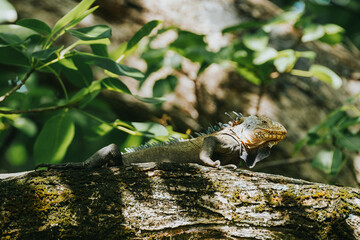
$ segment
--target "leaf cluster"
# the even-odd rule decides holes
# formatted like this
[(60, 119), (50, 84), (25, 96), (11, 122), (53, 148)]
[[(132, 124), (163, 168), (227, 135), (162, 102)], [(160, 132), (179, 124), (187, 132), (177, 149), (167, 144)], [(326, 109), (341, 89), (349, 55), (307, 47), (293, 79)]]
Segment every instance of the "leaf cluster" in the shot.
[[(0, 77), (0, 139), (5, 142), (8, 138), (17, 139), (5, 149), (5, 156), (12, 165), (23, 165), (30, 154), (28, 146), (19, 144), (24, 139), (33, 139), (33, 164), (44, 162), (56, 163), (62, 160), (74, 138), (80, 139), (73, 145), (82, 146), (77, 143), (82, 137), (75, 134), (76, 131), (85, 132), (88, 139), (92, 139), (104, 137), (115, 129), (136, 136), (157, 137), (168, 136), (173, 131), (155, 123), (126, 123), (116, 118), (113, 113), (104, 102), (95, 97), (103, 90), (109, 90), (131, 95), (144, 102), (154, 104), (163, 102), (164, 98), (146, 98), (132, 94), (126, 85), (121, 81), (120, 76), (129, 77), (141, 82), (145, 77), (144, 73), (135, 68), (122, 64), (121, 60), (132, 54), (141, 40), (149, 35), (159, 25), (161, 21), (152, 21), (144, 25), (129, 41), (124, 43), (112, 53), (107, 50), (112, 34), (111, 28), (105, 25), (97, 25), (79, 28), (76, 27), (83, 19), (95, 11), (98, 7), (92, 6), (95, 0), (84, 0), (64, 16), (58, 20), (52, 28), (44, 22), (37, 19), (22, 19), (13, 24), (0, 24), (0, 67), (2, 73)], [(67, 46), (58, 44), (64, 35), (71, 35), (75, 41)], [(103, 114), (105, 119), (98, 118), (93, 111)], [(24, 154), (15, 154), (20, 152)]]
[(355, 103), (356, 99), (360, 94), (348, 100), (348, 104), (341, 107), (335, 110), (328, 115), (325, 120), (308, 131), (307, 136), (297, 143), (294, 150), (294, 153), (298, 152), (304, 145), (315, 146), (323, 146), (324, 150), (322, 150), (313, 158), (312, 165), (331, 175), (336, 175), (346, 163), (350, 155), (360, 152), (360, 137), (359, 133), (360, 119), (360, 111), (356, 108)]

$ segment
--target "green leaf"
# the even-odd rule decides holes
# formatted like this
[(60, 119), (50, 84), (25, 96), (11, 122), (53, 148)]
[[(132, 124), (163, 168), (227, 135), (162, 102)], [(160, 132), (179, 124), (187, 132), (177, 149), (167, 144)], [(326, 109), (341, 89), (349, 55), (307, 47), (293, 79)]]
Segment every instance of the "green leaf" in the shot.
[(21, 52), (17, 51), (14, 49), (10, 47), (0, 47), (0, 63), (7, 65), (17, 66), (30, 67), (29, 59)]
[(114, 127), (110, 125), (105, 123), (101, 123), (101, 124), (90, 127), (90, 128), (86, 133), (86, 138), (90, 140), (96, 140), (100, 137), (104, 136), (114, 129)]
[(329, 84), (334, 88), (336, 89), (342, 86), (342, 81), (340, 77), (334, 72), (328, 68), (324, 66), (315, 64), (312, 64), (309, 70), (313, 75), (315, 77), (322, 81), (323, 81)]
[(223, 35), (225, 33), (238, 31), (241, 30), (250, 29), (254, 29), (259, 28), (265, 24), (264, 22), (248, 21), (249, 22), (244, 22), (239, 24), (224, 28), (222, 31)]
[(38, 130), (36, 124), (31, 120), (27, 118), (19, 117), (12, 123), (12, 125), (26, 134), (26, 135), (30, 137), (34, 137)]
[(267, 47), (261, 51), (255, 52), (253, 62), (255, 65), (259, 65), (263, 64), (268, 61), (274, 59), (278, 54), (278, 53), (275, 49), (270, 47)]
[(91, 44), (90, 46), (94, 54), (97, 55), (105, 57), (109, 57), (109, 55), (107, 47), (105, 44)]
[(162, 103), (166, 101), (166, 99), (161, 97), (159, 98), (155, 98), (157, 97), (152, 98), (142, 97), (137, 95), (133, 95), (135, 98), (143, 102), (151, 104), (157, 104)]
[(157, 49), (148, 48), (147, 50), (142, 53), (141, 58), (145, 60), (147, 65), (146, 77), (147, 76), (163, 67), (164, 61), (163, 63), (166, 53), (168, 50), (167, 48), (163, 48)]
[(342, 164), (342, 154), (340, 150), (338, 149), (333, 150), (335, 151), (328, 151), (324, 150), (319, 152), (315, 157), (313, 160), (312, 165), (320, 169), (326, 173), (332, 175), (336, 174), (337, 173), (341, 170)]
[(34, 157), (36, 163), (57, 163), (61, 161), (65, 155), (68, 147), (73, 139), (75, 131), (74, 123), (69, 113), (67, 112), (63, 112), (54, 116), (47, 121), (44, 126), (36, 140), (34, 146)]
[(4, 41), (4, 42), (8, 44), (5, 45), (19, 45), (23, 43), (23, 40), (16, 35), (15, 35), (11, 33), (1, 33), (0, 31), (0, 39)]
[(130, 90), (128, 88), (122, 81), (117, 78), (108, 77), (108, 78), (103, 79), (102, 78), (101, 83), (106, 89), (118, 92), (123, 93), (131, 94)]
[(89, 87), (94, 78), (92, 70), (90, 66), (82, 61), (82, 60), (79, 56), (75, 55), (71, 57), (73, 58), (64, 59), (59, 62), (63, 65), (62, 72), (67, 78), (69, 80), (75, 85), (79, 87)]
[(296, 62), (297, 58), (295, 54), (295, 51), (291, 49), (287, 49), (287, 50), (280, 51), (278, 55), (274, 61), (274, 64), (278, 71), (279, 72), (281, 73), (288, 72), (292, 69)]
[(174, 92), (178, 82), (178, 80), (175, 76), (171, 75), (169, 75), (164, 79), (160, 79), (156, 81), (153, 87), (153, 96), (156, 97), (161, 97), (165, 95), (166, 94)]
[(339, 129), (343, 130), (348, 128), (354, 125), (360, 124), (360, 116), (354, 117), (347, 116), (344, 121), (343, 120), (339, 126), (338, 125)]
[(120, 44), (115, 50), (110, 53), (110, 58), (117, 62), (119, 62), (118, 59), (123, 56), (127, 46), (127, 45), (126, 41), (125, 43)]
[(167, 129), (162, 125), (157, 123), (151, 122), (132, 122), (132, 125), (140, 132), (144, 135), (148, 137), (166, 136), (169, 134)]
[(6, 158), (11, 165), (14, 166), (20, 166), (25, 164), (28, 156), (27, 150), (24, 144), (23, 144), (19, 142), (14, 142), (16, 143), (11, 144), (9, 148), (8, 147), (5, 153)]
[(0, 0), (0, 23), (5, 22), (14, 22), (17, 18), (17, 14), (16, 10), (13, 6), (12, 4), (5, 0)]
[(344, 32), (344, 29), (338, 25), (334, 24), (327, 24), (323, 25), (323, 26), (325, 33), (330, 34), (335, 34)]
[(341, 42), (342, 40), (342, 35), (344, 31), (344, 29), (343, 28), (335, 24), (327, 24), (322, 26), (324, 27), (325, 34), (321, 39), (320, 37), (320, 41), (328, 43), (333, 45)]
[(263, 28), (264, 30), (265, 31), (269, 33), (270, 32), (275, 28), (284, 23), (287, 23), (292, 26), (296, 24), (299, 20), (303, 13), (303, 11), (299, 11), (295, 10), (296, 11), (285, 11), (277, 15), (266, 23)]
[(71, 98), (70, 102), (78, 102), (79, 108), (83, 108), (93, 100), (101, 91), (101, 85), (100, 81), (93, 81), (89, 87), (85, 88), (84, 88), (79, 91)]
[(44, 60), (48, 58), (53, 54), (59, 49), (63, 47), (62, 46), (58, 46), (56, 47), (51, 47), (47, 49), (34, 52), (31, 55), (31, 57), (41, 60)]
[[(307, 58), (312, 61), (316, 58), (316, 53), (313, 51), (298, 51), (294, 54), (298, 57), (302, 57)], [(286, 51), (288, 50), (283, 50)]]
[(64, 16), (60, 19), (57, 22), (52, 30), (51, 35), (52, 36), (58, 32), (70, 23), (71, 23), (75, 20), (79, 20), (82, 18), (86, 17), (85, 13), (88, 14), (90, 14), (90, 12), (87, 12), (87, 11), (93, 3), (96, 0), (82, 0), (79, 4)]
[(322, 125), (323, 126), (329, 129), (331, 129), (335, 128), (338, 124), (339, 123), (343, 122), (343, 120), (347, 117), (347, 113), (342, 109), (340, 108), (333, 111), (328, 115), (326, 119)]
[(44, 22), (37, 19), (22, 19), (18, 21), (17, 20), (16, 24), (33, 30), (38, 33), (45, 35), (47, 35), (51, 33), (51, 28)]
[(84, 62), (88, 64), (92, 64), (107, 70), (117, 75), (122, 76), (126, 76), (131, 77), (135, 79), (141, 79), (145, 76), (142, 72), (137, 69), (120, 64), (109, 58), (107, 58), (100, 56), (84, 53), (79, 53), (79, 55)]
[(323, 36), (324, 36), (325, 32), (323, 26), (314, 24), (311, 24), (304, 27), (303, 31), (303, 35), (301, 39), (303, 43), (304, 42), (308, 42), (313, 41), (319, 39)]
[(243, 39), (242, 39), (245, 46), (250, 49), (254, 51), (260, 51), (264, 50), (267, 46), (268, 45), (269, 37), (264, 31), (259, 31), (254, 34), (249, 34), (251, 33), (244, 34)]
[(134, 35), (129, 41), (127, 45), (126, 50), (127, 51), (131, 49), (143, 38), (149, 35), (155, 27), (156, 27), (162, 22), (158, 20), (154, 20), (145, 24), (141, 29), (137, 31)]
[(346, 135), (340, 134), (338, 133), (336, 136), (336, 142), (337, 146), (353, 151), (359, 152), (360, 150), (360, 135), (356, 135), (350, 134)]
[(176, 40), (174, 42), (170, 44), (170, 47), (176, 51), (177, 52), (185, 51), (186, 48), (193, 47), (202, 48), (206, 47), (206, 44), (204, 40), (204, 35), (199, 35), (192, 32), (180, 30), (178, 30), (178, 36)]
[(250, 82), (256, 85), (260, 85), (262, 81), (254, 72), (247, 68), (243, 67), (237, 67), (237, 70), (240, 75)]
[(0, 26), (0, 33), (10, 34), (15, 35), (23, 41), (24, 41), (29, 37), (38, 33), (32, 30), (18, 25), (12, 24), (3, 24), (1, 25)]
[(105, 25), (96, 25), (94, 26), (88, 27), (75, 29), (67, 30), (68, 33), (75, 37), (85, 41), (90, 40), (94, 40), (106, 38), (110, 38), (112, 34), (111, 32), (111, 28)]

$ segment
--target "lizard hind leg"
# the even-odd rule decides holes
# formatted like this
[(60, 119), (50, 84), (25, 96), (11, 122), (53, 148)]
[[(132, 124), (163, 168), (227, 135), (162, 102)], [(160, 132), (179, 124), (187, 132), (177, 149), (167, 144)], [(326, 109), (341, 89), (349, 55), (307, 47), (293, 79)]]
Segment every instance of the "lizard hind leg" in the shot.
[(100, 168), (104, 166), (121, 166), (123, 165), (122, 160), (122, 156), (120, 151), (118, 147), (114, 144), (111, 144), (107, 146), (102, 148), (95, 153), (93, 155), (83, 162), (75, 163), (77, 162), (72, 162), (60, 164), (49, 164), (45, 163), (39, 164), (35, 167), (35, 170), (41, 167), (45, 167), (49, 169), (83, 169)]
[(212, 153), (213, 155), (214, 149), (215, 147), (218, 142), (218, 140), (214, 137), (211, 136), (209, 137), (204, 138), (203, 144), (199, 155), (200, 160), (203, 165), (218, 168), (220, 167), (221, 163), (219, 160), (213, 161), (211, 158)]

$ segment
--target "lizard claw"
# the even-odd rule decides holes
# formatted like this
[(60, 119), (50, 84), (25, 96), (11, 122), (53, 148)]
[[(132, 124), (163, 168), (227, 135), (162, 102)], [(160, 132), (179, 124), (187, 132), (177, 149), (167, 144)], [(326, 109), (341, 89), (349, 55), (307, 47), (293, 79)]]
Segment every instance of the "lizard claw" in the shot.
[(221, 167), (221, 163), (220, 160), (217, 160), (213, 162), (215, 163), (214, 166), (216, 168), (220, 168)]
[(221, 169), (236, 170), (237, 168), (237, 166), (233, 164), (229, 164), (227, 165), (221, 166), (220, 169)]

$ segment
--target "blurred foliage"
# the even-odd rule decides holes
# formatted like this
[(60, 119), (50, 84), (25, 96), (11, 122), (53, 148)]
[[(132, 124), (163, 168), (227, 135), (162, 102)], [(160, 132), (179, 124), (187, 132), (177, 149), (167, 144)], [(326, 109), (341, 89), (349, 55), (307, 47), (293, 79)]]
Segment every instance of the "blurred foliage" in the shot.
[[(166, 95), (174, 91), (178, 82), (177, 73), (182, 72), (184, 58), (198, 64), (198, 76), (213, 63), (233, 69), (246, 80), (262, 87), (272, 84), (280, 74), (290, 74), (303, 77), (313, 77), (325, 82), (338, 89), (342, 84), (342, 80), (335, 72), (324, 66), (315, 64), (316, 53), (311, 51), (298, 51), (291, 49), (276, 50), (270, 43), (270, 31), (283, 24), (287, 24), (300, 33), (299, 42), (321, 41), (328, 44), (337, 44), (343, 42), (344, 28), (329, 21), (318, 22), (306, 12), (314, 3), (297, 2), (287, 10), (266, 22), (250, 21), (227, 27), (222, 34), (233, 34), (237, 36), (231, 43), (216, 52), (209, 50), (206, 40), (206, 36), (183, 30), (176, 27), (159, 28), (160, 21), (152, 21), (146, 24), (127, 42), (122, 43), (113, 51), (109, 53), (107, 47), (110, 43), (111, 29), (105, 25), (98, 25), (82, 28), (75, 28), (79, 22), (98, 8), (91, 6), (95, 0), (83, 0), (71, 11), (59, 20), (53, 28), (38, 19), (22, 19), (13, 24), (0, 24), (0, 95), (0, 152), (7, 161), (0, 164), (14, 167), (31, 168), (37, 163), (42, 162), (54, 163), (62, 161), (66, 154), (69, 159), (81, 161), (102, 146), (113, 142), (123, 147), (136, 146), (146, 141), (166, 140), (170, 135), (181, 136), (171, 128), (153, 123), (129, 123), (116, 119), (116, 115), (98, 95), (104, 89), (131, 95), (144, 102), (160, 106)], [(359, 123), (359, 112), (348, 113), (349, 109), (355, 109), (354, 101), (330, 114), (324, 122), (310, 130), (306, 138), (296, 146), (296, 151), (306, 144), (327, 146), (314, 158), (313, 165), (330, 174), (336, 174), (341, 168), (351, 152), (359, 151), (357, 131), (352, 130), (353, 126)], [(139, 89), (150, 75), (165, 67), (172, 68), (173, 72), (161, 79), (157, 79), (153, 87), (153, 97), (146, 98), (132, 94), (119, 76), (126, 76), (139, 81)], [(141, 50), (141, 57), (148, 67), (144, 73), (135, 68), (120, 64), (124, 59), (134, 54), (136, 50)], [(154, 44), (163, 34), (176, 33), (176, 38), (164, 46), (156, 48)], [(68, 46), (57, 45), (62, 35), (71, 35), (77, 40)], [(298, 69), (296, 64), (300, 58), (306, 58), (310, 64), (308, 69)], [(139, 42), (144, 38), (149, 39), (142, 48), (138, 48)], [(89, 46), (87, 51), (78, 50), (78, 46)], [(13, 11), (12, 5), (7, 5), (9, 11)]]
[[(116, 118), (115, 114), (104, 101), (97, 97), (102, 90), (109, 90), (131, 95), (144, 102), (158, 104), (165, 100), (161, 97), (164, 92), (158, 92), (159, 98), (146, 98), (132, 94), (128, 87), (117, 77), (126, 76), (142, 82), (145, 74), (135, 68), (121, 64), (122, 60), (134, 53), (139, 42), (146, 37), (159, 25), (161, 21), (152, 21), (144, 25), (128, 42), (121, 45), (115, 52), (109, 53), (107, 47), (110, 43), (111, 29), (105, 25), (98, 25), (81, 28), (75, 28), (80, 21), (96, 10), (97, 6), (91, 7), (95, 0), (83, 0), (67, 14), (57, 21), (53, 28), (49, 27), (46, 23), (36, 19), (22, 19), (13, 24), (0, 24), (0, 66), (1, 70), (0, 83), (0, 148), (6, 161), (0, 164), (15, 167), (19, 166), (32, 168), (36, 164), (42, 162), (56, 163), (62, 161), (69, 148), (78, 154), (71, 158), (81, 161), (95, 149), (86, 147), (93, 142), (100, 144), (122, 141), (126, 144), (134, 141), (127, 141), (128, 134), (138, 137), (140, 143), (143, 137), (160, 139), (176, 133), (170, 128), (166, 128), (156, 123), (126, 123)], [(69, 46), (59, 45), (58, 40), (64, 35), (71, 35), (75, 41)], [(2, 2), (1, 11), (14, 11), (13, 7), (7, 2)], [(78, 50), (79, 45), (89, 47), (85, 52)], [(177, 81), (171, 80), (172, 84), (168, 86), (172, 91)], [(2, 21), (15, 20), (3, 17)], [(121, 130), (116, 133), (112, 130)]]
[(338, 174), (349, 158), (356, 153), (360, 152), (360, 131), (359, 127), (360, 121), (360, 111), (356, 106), (356, 101), (359, 101), (360, 94), (359, 92), (356, 96), (349, 98), (346, 104), (330, 113), (325, 120), (308, 131), (307, 136), (296, 144), (294, 151), (296, 153), (303, 146), (306, 144), (310, 146), (321, 146), (323, 150), (320, 151), (314, 158), (312, 164), (326, 173), (332, 175)]
[(356, 0), (305, 0), (301, 1), (295, 0), (270, 0), (282, 8), (287, 9), (295, 5), (304, 5), (305, 7), (304, 11), (306, 15), (313, 23), (322, 24), (326, 24), (330, 23), (338, 25), (345, 29), (345, 34), (357, 48), (360, 48), (360, 31), (358, 27), (355, 23), (360, 21), (360, 1)]

